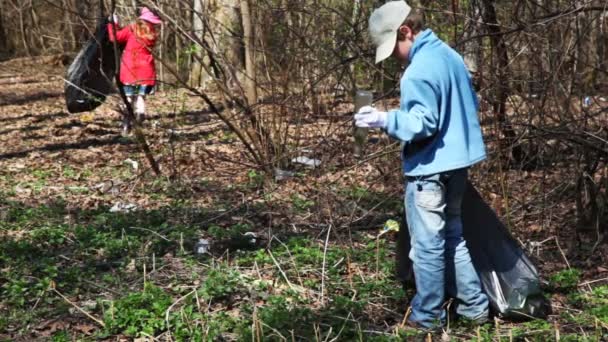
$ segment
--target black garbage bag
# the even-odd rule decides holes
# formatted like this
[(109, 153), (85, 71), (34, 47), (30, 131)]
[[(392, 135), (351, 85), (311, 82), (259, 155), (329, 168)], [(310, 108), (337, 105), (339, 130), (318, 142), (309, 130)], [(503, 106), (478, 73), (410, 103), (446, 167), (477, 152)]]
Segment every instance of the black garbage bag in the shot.
[[(550, 305), (541, 292), (538, 272), (523, 250), (511, 235), (492, 209), (481, 197), (472, 184), (468, 182), (462, 205), (463, 232), (474, 266), (480, 276), (483, 288), (488, 297), (492, 313), (500, 317), (521, 320), (536, 318), (545, 318), (551, 312)], [(406, 223), (398, 235), (397, 272), (397, 278), (406, 286), (415, 286), (412, 264), (408, 256), (410, 248), (410, 238)]]
[(116, 73), (116, 65), (114, 55), (114, 48), (113, 44), (109, 39), (109, 35), (107, 31), (107, 25), (108, 21), (105, 19), (100, 21), (95, 32), (94, 36), (90, 38), (79, 52), (70, 66), (67, 71), (65, 87), (64, 88), (66, 105), (69, 113), (78, 113), (92, 110), (97, 107), (105, 101), (107, 95), (111, 94), (115, 90), (113, 81)]

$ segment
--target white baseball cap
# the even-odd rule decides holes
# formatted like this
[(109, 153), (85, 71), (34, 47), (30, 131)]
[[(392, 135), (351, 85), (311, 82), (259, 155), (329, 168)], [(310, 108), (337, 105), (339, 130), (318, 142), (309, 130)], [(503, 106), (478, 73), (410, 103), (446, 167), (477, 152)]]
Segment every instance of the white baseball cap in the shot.
[(369, 19), (369, 33), (372, 41), (376, 48), (375, 64), (391, 56), (397, 40), (397, 32), (399, 28), (403, 23), (411, 11), (411, 7), (403, 0), (391, 1), (373, 11)]

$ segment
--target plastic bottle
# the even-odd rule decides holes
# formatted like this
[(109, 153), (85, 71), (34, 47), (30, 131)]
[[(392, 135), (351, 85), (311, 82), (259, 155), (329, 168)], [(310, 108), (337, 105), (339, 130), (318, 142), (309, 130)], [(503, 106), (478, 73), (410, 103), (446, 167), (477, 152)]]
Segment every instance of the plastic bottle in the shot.
[[(361, 128), (355, 126), (353, 133), (355, 143), (354, 146), (354, 154), (357, 156), (362, 156), (367, 140), (369, 128)], [(371, 105), (373, 101), (373, 94), (371, 91), (363, 90), (356, 90), (354, 98), (354, 113), (358, 113), (359, 109), (365, 106)]]
[(591, 106), (592, 102), (592, 100), (590, 96), (586, 96), (583, 100), (583, 107), (587, 108), (587, 107)]

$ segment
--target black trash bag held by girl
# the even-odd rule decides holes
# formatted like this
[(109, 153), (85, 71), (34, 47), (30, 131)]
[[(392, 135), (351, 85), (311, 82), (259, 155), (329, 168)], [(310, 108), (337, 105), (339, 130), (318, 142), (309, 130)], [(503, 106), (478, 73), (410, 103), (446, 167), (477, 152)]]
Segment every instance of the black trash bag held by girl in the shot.
[(79, 52), (72, 63), (67, 70), (66, 81), (64, 89), (66, 105), (69, 113), (78, 113), (92, 110), (97, 107), (105, 101), (107, 95), (115, 91), (114, 85), (113, 81), (116, 73), (116, 67), (113, 44), (110, 40), (107, 28), (108, 19), (102, 19), (99, 23), (95, 32), (94, 36), (90, 38)]
[[(484, 292), (488, 297), (492, 313), (500, 317), (521, 320), (547, 317), (551, 310), (550, 305), (541, 292), (538, 272), (517, 242), (511, 235), (492, 209), (481, 197), (472, 184), (468, 182), (462, 204), (463, 234), (475, 268), (480, 276)], [(411, 261), (408, 256), (410, 248), (410, 238), (406, 223), (403, 228), (399, 230), (397, 261), (397, 278), (406, 286), (415, 286), (414, 277)]]

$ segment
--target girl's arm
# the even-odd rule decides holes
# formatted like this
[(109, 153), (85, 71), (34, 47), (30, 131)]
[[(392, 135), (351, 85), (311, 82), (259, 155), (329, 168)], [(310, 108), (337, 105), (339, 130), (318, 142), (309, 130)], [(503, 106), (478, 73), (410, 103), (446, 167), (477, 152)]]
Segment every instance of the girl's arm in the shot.
[(119, 29), (115, 36), (114, 31), (114, 24), (112, 23), (108, 23), (107, 26), (110, 41), (114, 42), (115, 37), (117, 42), (121, 44), (125, 44), (128, 40), (132, 33), (132, 32), (129, 26), (122, 28), (122, 29), (117, 26)]

